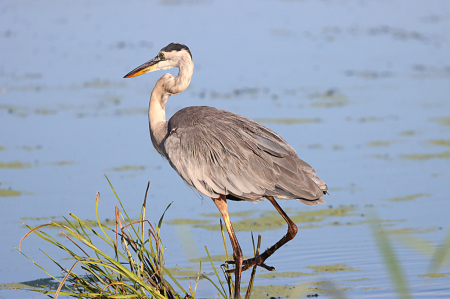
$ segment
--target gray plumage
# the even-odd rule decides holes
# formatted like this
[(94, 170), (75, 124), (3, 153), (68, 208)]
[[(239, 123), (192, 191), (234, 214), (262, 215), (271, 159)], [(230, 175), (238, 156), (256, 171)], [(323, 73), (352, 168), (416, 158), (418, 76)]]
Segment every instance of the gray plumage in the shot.
[(298, 158), (296, 152), (277, 134), (259, 123), (239, 115), (227, 111), (204, 106), (199, 107), (190, 107), (180, 110), (168, 121), (167, 130), (167, 136), (163, 143), (165, 156), (176, 171), (188, 184), (209, 197), (217, 198), (222, 194), (248, 201), (261, 201), (266, 195), (285, 199), (296, 199), (308, 205), (314, 205), (325, 202), (321, 198), (326, 188), (325, 183), (315, 176), (315, 171), (310, 165)]
[[(180, 93), (188, 87), (194, 70), (191, 51), (184, 44), (171, 43), (160, 51), (156, 57), (136, 68), (124, 77), (129, 78), (149, 72), (175, 67), (179, 67), (179, 74), (175, 77), (169, 73), (163, 75), (156, 83), (151, 96), (149, 106), (149, 124), (151, 140), (156, 150), (165, 157), (185, 182), (205, 195), (211, 198), (221, 213), (232, 243), (235, 268), (235, 282), (234, 298), (240, 298), (240, 286), (241, 272), (253, 266), (259, 266), (271, 271), (275, 270), (264, 263), (276, 250), (294, 238), (297, 232), (297, 227), (273, 198), (296, 199), (308, 205), (314, 205), (325, 202), (321, 196), (327, 192), (327, 185), (316, 176), (314, 169), (307, 163), (299, 159), (294, 149), (277, 134), (259, 123), (228, 111), (202, 106), (184, 108), (173, 115), (170, 120), (166, 122), (165, 109), (168, 98), (172, 95)], [(261, 201), (264, 197), (268, 199), (288, 224), (287, 234), (272, 246), (256, 257), (245, 261), (229, 217), (226, 200)]]
[(227, 111), (205, 106), (189, 107), (179, 111), (167, 122), (165, 116), (165, 105), (170, 95), (182, 92), (189, 84), (194, 69), (191, 52), (184, 44), (172, 43), (162, 49), (156, 57), (130, 72), (124, 77), (133, 77), (147, 72), (174, 67), (179, 67), (179, 74), (175, 77), (169, 73), (163, 75), (156, 84), (151, 95), (149, 110), (149, 122), (151, 139), (156, 150), (165, 157), (185, 182), (208, 197), (217, 198), (222, 194), (233, 200), (261, 201), (266, 195), (284, 199), (296, 199), (308, 205), (323, 203), (322, 195), (327, 192), (327, 185), (316, 176), (316, 172), (310, 165), (298, 158), (294, 149), (276, 133), (255, 121)]

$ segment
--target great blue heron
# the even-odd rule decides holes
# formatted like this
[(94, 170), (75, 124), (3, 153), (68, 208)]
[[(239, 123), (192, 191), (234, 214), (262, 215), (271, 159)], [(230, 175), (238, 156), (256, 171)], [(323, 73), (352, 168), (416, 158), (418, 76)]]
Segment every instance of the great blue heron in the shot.
[[(223, 217), (232, 244), (235, 267), (235, 283), (234, 298), (239, 298), (241, 272), (255, 265), (271, 270), (275, 269), (264, 264), (265, 260), (279, 248), (293, 238), (298, 229), (273, 198), (294, 199), (308, 205), (324, 204), (322, 197), (327, 191), (327, 185), (316, 176), (316, 172), (310, 165), (298, 158), (294, 149), (276, 133), (255, 121), (227, 111), (205, 106), (188, 107), (178, 111), (166, 122), (165, 109), (168, 98), (172, 95), (181, 93), (190, 83), (194, 68), (192, 55), (188, 47), (179, 43), (172, 43), (161, 49), (156, 57), (129, 72), (124, 78), (129, 78), (153, 71), (179, 67), (179, 73), (176, 77), (167, 72), (158, 80), (152, 92), (149, 105), (149, 125), (151, 140), (156, 150), (165, 158), (186, 183), (213, 200)], [(227, 200), (258, 202), (264, 199), (268, 199), (288, 224), (287, 234), (275, 244), (257, 257), (244, 261), (242, 252), (228, 215)]]

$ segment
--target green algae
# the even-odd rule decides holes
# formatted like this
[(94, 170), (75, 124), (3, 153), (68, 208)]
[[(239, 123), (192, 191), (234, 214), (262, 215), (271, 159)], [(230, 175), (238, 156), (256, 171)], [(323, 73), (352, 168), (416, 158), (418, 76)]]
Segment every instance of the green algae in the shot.
[(43, 217), (23, 217), (20, 219), (24, 221), (26, 220), (35, 221), (48, 220), (52, 220), (57, 218), (59, 217), (53, 216), (49, 216), (45, 217), (45, 216)]
[(42, 146), (40, 145), (36, 145), (38, 146), (22, 146), (21, 149), (28, 151), (41, 150), (42, 148)]
[[(277, 211), (264, 211), (260, 212), (259, 216), (251, 217), (255, 212), (253, 211), (246, 211), (242, 212), (238, 212), (232, 220), (234, 229), (240, 231), (251, 231), (255, 232), (260, 231), (273, 230), (286, 227), (286, 223)], [(299, 225), (299, 228), (315, 228), (320, 227), (316, 223), (322, 222), (326, 219), (332, 217), (341, 217), (354, 216), (354, 206), (341, 206), (337, 208), (318, 209), (296, 212), (295, 214), (287, 209), (286, 211), (289, 215), (292, 221), (298, 224), (307, 224), (305, 225)], [(220, 230), (220, 225), (208, 220), (188, 219), (181, 218), (179, 219), (174, 219), (167, 222), (168, 224), (177, 225), (182, 225), (189, 224), (195, 227), (215, 231)], [(204, 214), (204, 216), (213, 217), (216, 219), (220, 219), (220, 214), (216, 213), (211, 214)]]
[(0, 162), (0, 168), (7, 168), (18, 169), (22, 169), (31, 167), (29, 163), (25, 163), (16, 161), (14, 162), (10, 162), (6, 163)]
[(417, 133), (415, 131), (411, 130), (406, 130), (408, 131), (404, 131), (400, 132), (400, 135), (403, 136), (415, 136)]
[[(213, 255), (211, 256), (211, 260), (214, 262), (223, 262), (227, 260), (227, 259), (225, 256), (225, 254), (221, 254), (217, 255)], [(197, 258), (189, 259), (189, 262), (193, 262), (196, 263), (200, 262), (205, 263), (209, 263), (210, 261), (209, 257), (205, 256), (207, 257), (203, 257)], [(244, 257), (245, 260), (248, 257)]]
[(208, 220), (189, 219), (183, 218), (176, 218), (178, 219), (174, 219), (164, 222), (171, 225), (193, 225), (194, 227), (198, 227), (202, 225), (203, 225), (207, 226), (212, 225), (212, 221)]
[(114, 171), (132, 171), (141, 170), (145, 170), (145, 166), (136, 166), (124, 165), (124, 166), (112, 168), (107, 170)]
[(396, 141), (371, 141), (373, 142), (369, 142), (368, 141), (367, 146), (372, 147), (382, 147), (389, 146)]
[(356, 282), (368, 280), (372, 280), (372, 278), (367, 278), (366, 276), (366, 278), (350, 279), (345, 279), (342, 281), (354, 281)]
[(341, 107), (345, 106), (349, 104), (349, 101), (345, 99), (333, 99), (335, 100), (325, 101), (315, 102), (311, 104), (312, 107), (319, 108), (328, 108), (337, 107)]
[[(172, 275), (176, 276), (177, 280), (194, 280), (196, 279), (198, 274), (198, 270), (195, 270), (195, 268), (188, 267), (186, 268), (166, 268)], [(200, 279), (203, 278), (201, 274)]]
[(16, 289), (23, 290), (35, 289), (37, 288), (33, 288), (26, 284), (22, 283), (3, 283), (5, 284), (0, 284), (0, 290), (18, 290)]
[[(265, 211), (260, 217), (254, 218), (247, 218), (236, 221), (233, 221), (233, 226), (236, 230), (243, 231), (260, 231), (273, 230), (286, 227), (286, 223), (283, 218), (279, 215), (277, 211)], [(334, 216), (339, 217), (348, 216), (350, 211), (354, 209), (348, 208), (341, 208), (337, 209), (321, 209), (304, 212), (299, 212), (295, 215), (290, 215), (291, 220), (295, 223), (299, 224), (304, 223), (322, 222), (326, 218)], [(202, 227), (211, 230), (216, 230), (219, 228), (210, 226), (208, 227)], [(314, 226), (310, 226), (312, 229)], [(307, 228), (306, 226), (301, 228)]]
[(380, 288), (375, 287), (361, 287), (361, 290), (368, 291), (380, 290), (378, 289)]
[(0, 189), (0, 197), (8, 197), (21, 196), (22, 194), (22, 192), (14, 190), (8, 189)]
[[(247, 217), (256, 213), (256, 211), (254, 210), (246, 210), (244, 211), (234, 212), (230, 212), (229, 215), (231, 217)], [(219, 213), (200, 213), (199, 215), (206, 217), (216, 218), (221, 218), (221, 214)]]
[(296, 272), (270, 272), (268, 273), (260, 274), (259, 273), (258, 278), (265, 278), (270, 279), (279, 278), (294, 277), (298, 277), (312, 275), (317, 275), (314, 273)]
[(439, 117), (435, 118), (431, 118), (430, 120), (436, 122), (440, 125), (446, 126), (450, 126), (450, 117)]
[(60, 166), (64, 166), (69, 165), (77, 164), (80, 162), (66, 161), (59, 161), (57, 162), (52, 162), (51, 164)]
[(420, 160), (439, 159), (449, 159), (450, 157), (450, 151), (445, 151), (441, 153), (425, 154), (413, 154), (401, 155), (402, 159), (417, 160), (421, 161)]
[(428, 194), (424, 194), (420, 193), (421, 194), (415, 194), (407, 196), (402, 197), (398, 197), (389, 199), (386, 200), (394, 202), (405, 201), (409, 201), (413, 200), (417, 198), (425, 197), (429, 197), (432, 195)]
[[(0, 284), (0, 290), (31, 290), (35, 291), (37, 290), (41, 290), (44, 288), (57, 289), (58, 285), (59, 287), (59, 282), (51, 278), (43, 278), (39, 279), (16, 283), (8, 283)], [(61, 289), (66, 290), (65, 286)]]
[(290, 125), (293, 124), (297, 124), (314, 123), (318, 123), (322, 121), (318, 118), (257, 118), (259, 119), (255, 119), (255, 121), (265, 123), (284, 124)]
[(418, 228), (411, 228), (395, 229), (387, 231), (387, 230), (380, 231), (379, 233), (394, 234), (419, 234), (433, 232), (438, 230), (440, 228), (436, 227), (431, 227), (429, 228), (420, 229)]
[(348, 271), (360, 271), (348, 265), (344, 264), (333, 264), (333, 265), (313, 266), (307, 266), (306, 268), (312, 269), (314, 272), (315, 273), (334, 273)]
[(254, 286), (252, 290), (252, 298), (303, 298), (308, 296), (308, 295), (316, 297), (316, 295), (320, 294), (325, 295), (339, 294), (347, 290), (352, 289), (347, 287), (339, 288), (335, 285), (329, 281), (319, 281), (315, 282), (307, 282), (295, 285), (276, 285), (258, 286)]
[(311, 95), (309, 97), (315, 101), (311, 104), (312, 107), (319, 108), (325, 108), (342, 107), (348, 105), (349, 103), (348, 97), (344, 94), (334, 89), (330, 89), (322, 93), (318, 92)]
[(106, 79), (104, 80), (97, 78), (92, 81), (87, 81), (83, 83), (83, 88), (100, 88), (100, 89), (104, 88), (111, 87), (112, 84), (113, 83)]
[(432, 140), (427, 140), (427, 142), (433, 144), (433, 145), (442, 146), (450, 146), (450, 139), (445, 140), (443, 139), (430, 139)]
[(418, 277), (437, 278), (442, 278), (446, 277), (450, 275), (450, 273), (428, 273), (423, 275), (418, 275)]
[(41, 109), (35, 109), (34, 112), (35, 114), (42, 115), (52, 115), (57, 114), (57, 110), (53, 110)]

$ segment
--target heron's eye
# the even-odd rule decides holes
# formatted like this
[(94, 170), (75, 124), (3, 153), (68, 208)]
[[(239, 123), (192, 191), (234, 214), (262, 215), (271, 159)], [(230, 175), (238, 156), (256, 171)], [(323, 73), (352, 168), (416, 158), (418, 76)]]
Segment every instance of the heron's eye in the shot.
[(164, 53), (159, 53), (159, 58), (161, 59), (165, 59), (165, 57)]

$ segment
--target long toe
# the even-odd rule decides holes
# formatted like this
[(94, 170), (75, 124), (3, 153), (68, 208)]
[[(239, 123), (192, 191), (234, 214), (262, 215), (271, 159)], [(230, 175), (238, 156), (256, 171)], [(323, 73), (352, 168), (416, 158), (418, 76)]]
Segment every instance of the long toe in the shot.
[[(259, 256), (258, 257), (249, 259), (243, 261), (243, 264), (242, 271), (248, 270), (250, 268), (256, 265), (266, 269), (266, 270), (270, 271), (274, 271), (276, 269), (273, 267), (269, 266), (264, 263), (265, 260)], [(226, 271), (228, 273), (234, 273), (235, 271), (235, 269), (231, 269)], [(229, 264), (235, 264), (235, 262), (233, 261), (227, 261), (224, 263)]]

